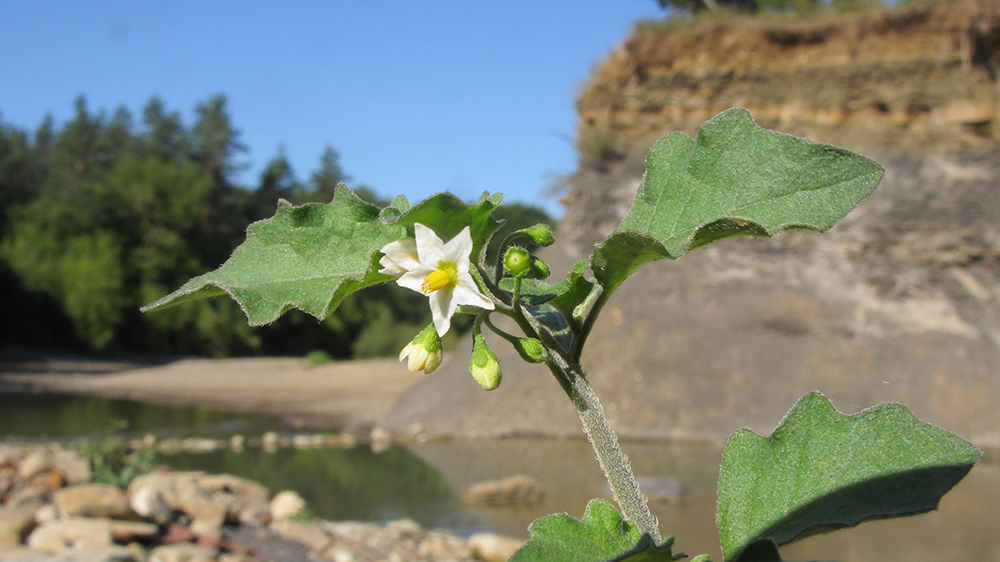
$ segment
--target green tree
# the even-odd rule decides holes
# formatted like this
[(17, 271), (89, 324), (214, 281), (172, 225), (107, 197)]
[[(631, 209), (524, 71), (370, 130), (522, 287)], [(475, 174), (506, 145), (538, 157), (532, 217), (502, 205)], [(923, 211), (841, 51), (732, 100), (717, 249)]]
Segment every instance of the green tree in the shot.
[(278, 154), (270, 160), (261, 174), (259, 186), (256, 192), (256, 209), (254, 219), (258, 220), (273, 214), (279, 199), (284, 199), (288, 201), (296, 201), (305, 193), (302, 186), (297, 180), (291, 165), (286, 156), (284, 146), (279, 146)]
[(344, 173), (339, 161), (339, 154), (330, 146), (326, 146), (321, 156), (319, 168), (310, 178), (311, 190), (306, 196), (309, 201), (328, 202), (332, 199), (336, 185), (342, 182), (349, 182), (351, 178)]
[(25, 132), (5, 125), (0, 117), (0, 238), (7, 222), (9, 210), (14, 206), (24, 204), (36, 196), (40, 179), (36, 164), (34, 151)]
[(200, 165), (205, 174), (212, 178), (218, 187), (229, 185), (233, 174), (246, 166), (236, 161), (237, 154), (245, 152), (247, 148), (239, 141), (240, 133), (233, 125), (226, 106), (227, 101), (225, 95), (215, 95), (206, 102), (198, 105), (196, 111), (198, 118), (191, 132), (194, 158)]
[(189, 152), (189, 140), (184, 130), (178, 112), (167, 113), (162, 101), (154, 95), (143, 109), (143, 123), (146, 129), (140, 138), (144, 151), (166, 161), (177, 162), (182, 162), (187, 160)]

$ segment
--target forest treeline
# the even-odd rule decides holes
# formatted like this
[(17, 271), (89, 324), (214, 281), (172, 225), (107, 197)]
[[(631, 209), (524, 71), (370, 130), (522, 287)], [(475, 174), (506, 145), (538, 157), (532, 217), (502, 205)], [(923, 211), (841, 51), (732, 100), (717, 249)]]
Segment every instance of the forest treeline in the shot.
[[(255, 354), (299, 355), (320, 349), (336, 359), (394, 355), (431, 320), (425, 297), (390, 285), (375, 286), (349, 298), (323, 322), (294, 310), (266, 328), (250, 328), (240, 308), (229, 298), (206, 299), (145, 315), (138, 308), (170, 292), (190, 278), (218, 267), (244, 239), (248, 224), (273, 215), (280, 197), (295, 204), (329, 201), (338, 182), (347, 181), (334, 148), (327, 147), (309, 180), (299, 181), (282, 150), (268, 162), (255, 187), (236, 184), (244, 148), (228, 111), (225, 96), (217, 95), (196, 106), (194, 123), (188, 126), (156, 96), (144, 107), (139, 123), (124, 106), (111, 114), (90, 111), (83, 96), (76, 101), (74, 118), (59, 128), (49, 115), (34, 132), (0, 123), (0, 346), (98, 351), (150, 352), (220, 356)], [(553, 221), (539, 208), (518, 204), (503, 205), (494, 215), (509, 220), (504, 230)], [(363, 185), (354, 189), (362, 197), (383, 207), (388, 202)]]

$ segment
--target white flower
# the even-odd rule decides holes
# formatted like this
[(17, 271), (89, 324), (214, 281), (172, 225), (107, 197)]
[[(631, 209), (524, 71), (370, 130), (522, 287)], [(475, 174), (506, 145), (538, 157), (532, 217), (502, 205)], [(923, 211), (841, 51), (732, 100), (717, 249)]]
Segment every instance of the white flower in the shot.
[(451, 318), (459, 305), (473, 306), (489, 310), (494, 310), (494, 303), (480, 292), (469, 271), (473, 243), (468, 226), (445, 244), (430, 228), (416, 222), (415, 227), (415, 240), (407, 238), (387, 244), (381, 250), (385, 256), (379, 260), (383, 268), (380, 273), (400, 276), (397, 285), (428, 295), (435, 328), (439, 336), (445, 335), (450, 328)]
[(412, 372), (423, 371), (427, 374), (432, 373), (441, 363), (443, 359), (443, 352), (441, 342), (435, 328), (432, 324), (426, 328), (404, 347), (399, 356), (400, 362), (408, 358), (408, 369)]

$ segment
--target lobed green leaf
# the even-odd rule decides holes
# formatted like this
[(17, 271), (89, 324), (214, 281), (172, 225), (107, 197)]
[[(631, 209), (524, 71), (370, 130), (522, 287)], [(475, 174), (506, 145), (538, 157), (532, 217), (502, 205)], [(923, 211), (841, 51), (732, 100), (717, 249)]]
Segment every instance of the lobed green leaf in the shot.
[(885, 172), (877, 163), (846, 150), (759, 128), (746, 110), (730, 108), (705, 123), (695, 141), (680, 132), (667, 135), (654, 144), (647, 158), (647, 170), (630, 211), (614, 234), (597, 247), (591, 262), (596, 276), (607, 290), (613, 290), (641, 265), (664, 257), (677, 258), (689, 251), (724, 238), (743, 235), (770, 236), (789, 228), (825, 231), (875, 189)]
[(589, 501), (582, 521), (565, 514), (548, 515), (533, 522), (529, 528), (531, 539), (511, 557), (510, 562), (609, 562), (613, 561), (644, 562), (671, 562), (676, 559), (671, 550), (672, 538), (668, 538), (663, 545), (655, 546), (648, 535), (641, 534), (635, 525), (623, 519), (612, 505), (600, 498)]
[(718, 491), (717, 522), (725, 560), (769, 560), (767, 541), (779, 546), (818, 533), (856, 525), (865, 520), (918, 513), (935, 509), (941, 497), (966, 475), (980, 455), (971, 444), (945, 430), (920, 422), (901, 404), (883, 404), (853, 415), (840, 414), (820, 393), (810, 393), (800, 399), (770, 437), (762, 437), (745, 428), (732, 435), (723, 455)]
[(489, 215), (502, 199), (501, 194), (484, 194), (475, 205), (469, 206), (447, 193), (433, 195), (412, 208), (402, 195), (382, 210), (360, 199), (341, 183), (336, 189), (333, 200), (327, 204), (312, 203), (297, 207), (281, 200), (274, 217), (249, 225), (246, 240), (223, 265), (214, 271), (194, 278), (172, 293), (142, 308), (144, 312), (174, 306), (188, 301), (228, 294), (241, 306), (251, 325), (264, 325), (272, 322), (289, 309), (296, 308), (322, 319), (350, 293), (394, 278), (378, 273), (380, 250), (385, 244), (413, 234), (413, 224), (418, 222), (432, 228), (446, 242), (469, 224), (473, 242), (473, 257), (480, 256), (500, 224)]
[(349, 294), (370, 285), (392, 279), (377, 272), (380, 247), (407, 234), (403, 225), (387, 225), (379, 220), (379, 208), (362, 200), (342, 184), (337, 186), (332, 202), (326, 204), (312, 203), (297, 207), (281, 200), (274, 217), (249, 225), (246, 239), (225, 263), (216, 270), (194, 278), (172, 293), (142, 308), (144, 312), (172, 306), (196, 299), (228, 294), (239, 303), (252, 326), (271, 323), (289, 308), (297, 308), (322, 319)]

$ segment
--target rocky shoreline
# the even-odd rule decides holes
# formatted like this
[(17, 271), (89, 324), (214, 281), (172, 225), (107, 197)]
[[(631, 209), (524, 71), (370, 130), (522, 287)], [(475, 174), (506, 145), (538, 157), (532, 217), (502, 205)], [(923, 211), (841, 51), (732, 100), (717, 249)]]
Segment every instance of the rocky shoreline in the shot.
[(162, 466), (132, 479), (127, 486), (91, 482), (91, 463), (78, 452), (55, 443), (42, 445), (0, 444), (0, 560), (115, 562), (291, 562), (325, 560), (334, 562), (391, 560), (456, 562), (506, 560), (522, 541), (490, 534), (478, 534), (466, 539), (443, 530), (429, 530), (405, 518), (384, 524), (322, 521), (311, 517), (306, 502), (293, 491), (273, 493), (260, 483), (231, 475), (173, 471)]

